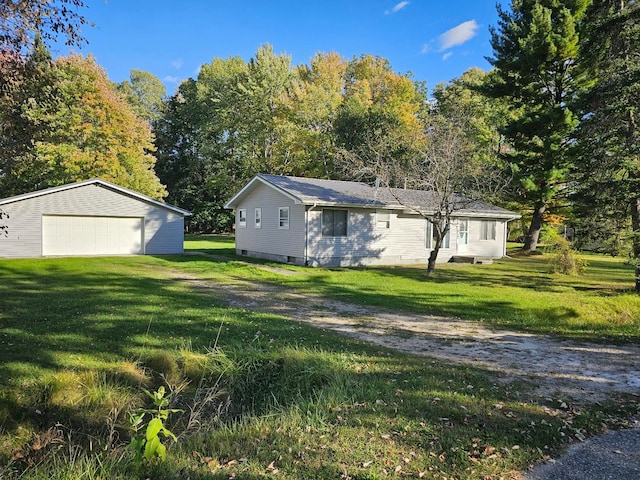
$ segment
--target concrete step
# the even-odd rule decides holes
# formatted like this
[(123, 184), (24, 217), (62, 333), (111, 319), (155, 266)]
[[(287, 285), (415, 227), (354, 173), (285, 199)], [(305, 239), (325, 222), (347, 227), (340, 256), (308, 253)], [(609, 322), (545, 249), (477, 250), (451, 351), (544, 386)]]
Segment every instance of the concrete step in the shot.
[(450, 262), (455, 263), (483, 264), (487, 265), (493, 263), (493, 258), (484, 256), (454, 255), (450, 260)]

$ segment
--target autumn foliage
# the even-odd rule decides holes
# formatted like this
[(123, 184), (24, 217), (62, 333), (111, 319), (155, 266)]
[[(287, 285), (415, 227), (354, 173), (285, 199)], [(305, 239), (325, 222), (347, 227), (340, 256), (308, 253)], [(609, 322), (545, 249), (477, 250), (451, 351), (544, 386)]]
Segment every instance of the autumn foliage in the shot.
[(156, 198), (163, 198), (167, 193), (154, 174), (153, 136), (148, 122), (137, 117), (128, 103), (116, 92), (103, 69), (97, 65), (93, 58), (76, 55), (61, 57), (51, 63), (44, 52), (36, 50), (30, 61), (32, 76), (28, 73), (12, 97), (4, 100), (2, 113), (6, 119), (4, 135), (0, 136), (0, 167), (4, 175), (0, 179), (0, 192), (4, 195), (18, 194), (27, 191), (98, 177)]

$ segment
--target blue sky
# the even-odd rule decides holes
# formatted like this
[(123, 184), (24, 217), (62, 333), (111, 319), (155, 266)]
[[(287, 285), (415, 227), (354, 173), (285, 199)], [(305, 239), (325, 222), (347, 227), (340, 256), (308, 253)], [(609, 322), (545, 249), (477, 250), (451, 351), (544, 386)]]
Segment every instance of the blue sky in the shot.
[[(389, 60), (394, 71), (401, 73), (412, 72), (416, 80), (426, 81), (430, 91), (437, 83), (458, 77), (470, 67), (491, 68), (484, 57), (491, 55), (489, 26), (497, 23), (496, 0), (404, 0), (318, 0), (314, 1), (256, 0), (233, 1), (201, 0), (88, 0), (84, 14), (96, 27), (84, 27), (83, 32), (90, 44), (75, 50), (85, 55), (91, 53), (106, 70), (112, 81), (119, 82), (127, 78), (131, 69), (147, 70), (162, 79), (171, 94), (182, 79), (197, 76), (199, 67), (217, 57), (239, 56), (247, 60), (265, 43), (271, 44), (276, 53), (286, 53), (292, 57), (292, 64), (306, 64), (316, 52), (336, 52), (348, 59), (367, 53), (381, 56)], [(54, 55), (68, 53), (63, 49), (54, 49)]]

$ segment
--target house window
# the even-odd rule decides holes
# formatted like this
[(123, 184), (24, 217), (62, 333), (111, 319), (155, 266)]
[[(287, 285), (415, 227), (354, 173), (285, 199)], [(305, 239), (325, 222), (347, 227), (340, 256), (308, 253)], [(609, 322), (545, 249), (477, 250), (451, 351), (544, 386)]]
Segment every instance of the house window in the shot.
[(261, 208), (255, 208), (255, 228), (261, 228)]
[(347, 224), (348, 212), (347, 210), (329, 209), (322, 209), (322, 237), (347, 237)]
[(238, 212), (238, 226), (243, 228), (246, 227), (247, 213), (246, 209), (239, 209)]
[(496, 240), (496, 220), (481, 220), (480, 240)]
[(289, 229), (289, 207), (279, 207), (279, 213), (278, 217), (279, 219), (279, 223), (278, 225), (279, 229)]
[(387, 210), (377, 210), (376, 213), (376, 220), (377, 228), (382, 229), (389, 229), (390, 227), (390, 212)]
[(464, 219), (460, 219), (458, 222), (458, 248), (468, 245), (469, 230), (468, 229), (468, 220)]
[[(435, 230), (432, 223), (427, 220), (426, 229), (426, 248), (430, 249), (434, 247), (436, 242)], [(444, 237), (441, 247), (446, 249), (450, 248), (450, 228)]]

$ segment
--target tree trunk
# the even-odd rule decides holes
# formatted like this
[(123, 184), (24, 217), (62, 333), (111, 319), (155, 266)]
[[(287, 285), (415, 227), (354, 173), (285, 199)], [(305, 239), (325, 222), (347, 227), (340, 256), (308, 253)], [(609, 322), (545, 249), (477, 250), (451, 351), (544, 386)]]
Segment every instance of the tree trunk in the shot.
[(529, 230), (525, 238), (525, 242), (522, 251), (525, 252), (532, 252), (536, 250), (538, 243), (541, 230), (543, 223), (544, 214), (546, 209), (546, 205), (538, 202), (535, 206)]
[(438, 255), (439, 247), (438, 247), (436, 248), (435, 248), (431, 251), (428, 259), (427, 270), (428, 273), (432, 273), (435, 269), (437, 256)]
[(431, 223), (433, 231), (433, 239), (434, 243), (433, 248), (429, 255), (427, 267), (427, 272), (431, 273), (435, 270), (437, 257), (440, 249), (441, 249), (445, 235), (449, 232), (450, 226), (450, 219), (447, 215), (444, 228), (442, 226), (442, 218), (439, 214), (436, 221)]
[(632, 238), (632, 249), (634, 258), (636, 263), (635, 278), (635, 289), (638, 294), (640, 294), (640, 198), (632, 199), (631, 206), (631, 217), (633, 237)]

